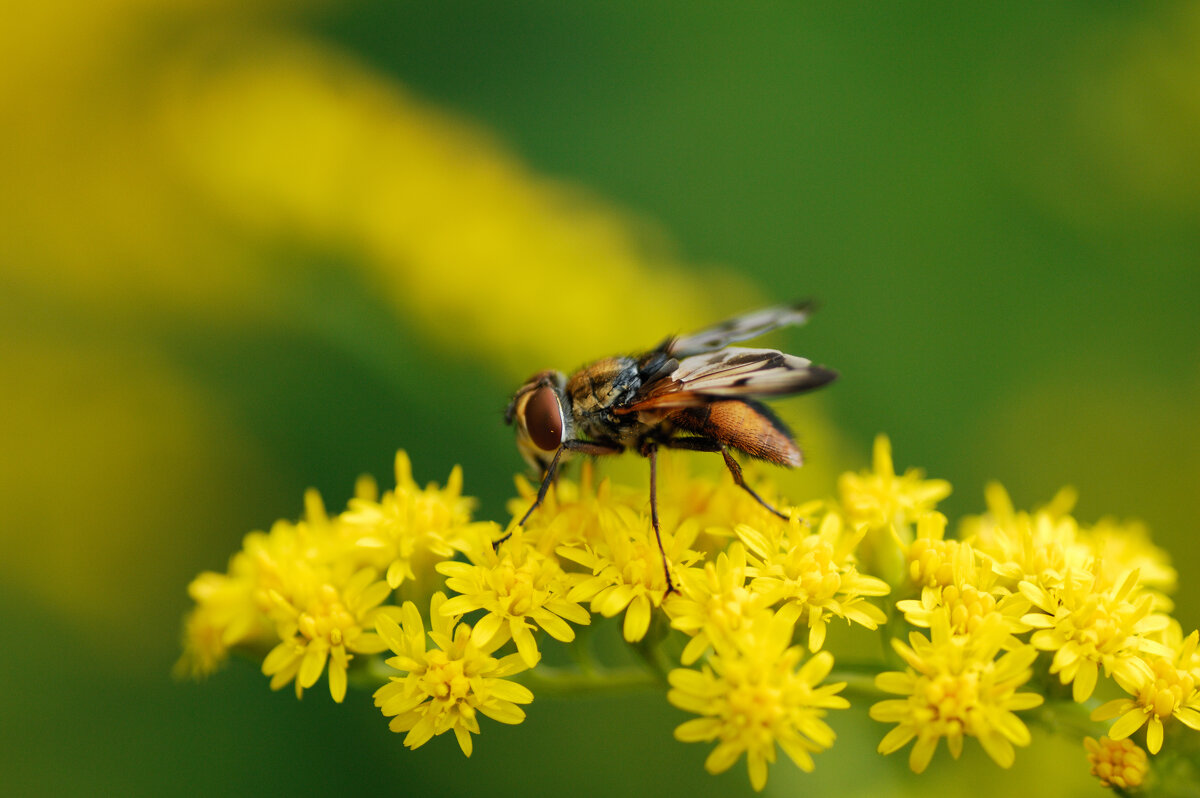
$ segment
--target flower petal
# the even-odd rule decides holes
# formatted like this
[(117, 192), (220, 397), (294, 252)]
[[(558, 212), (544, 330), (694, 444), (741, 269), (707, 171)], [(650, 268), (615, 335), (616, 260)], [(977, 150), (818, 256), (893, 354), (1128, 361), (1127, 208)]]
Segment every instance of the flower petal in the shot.
[(625, 641), (632, 643), (639, 641), (644, 637), (649, 627), (651, 612), (649, 601), (644, 594), (639, 594), (630, 602), (625, 615), (623, 631)]

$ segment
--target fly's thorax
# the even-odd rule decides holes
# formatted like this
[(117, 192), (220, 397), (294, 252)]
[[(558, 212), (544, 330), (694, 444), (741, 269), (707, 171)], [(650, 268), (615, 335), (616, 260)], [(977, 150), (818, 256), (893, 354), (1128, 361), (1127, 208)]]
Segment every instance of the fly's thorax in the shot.
[(625, 428), (637, 422), (631, 415), (617, 415), (613, 410), (633, 403), (641, 386), (637, 361), (631, 357), (619, 356), (594, 362), (574, 373), (566, 382), (566, 396), (576, 423), (589, 438), (619, 441), (626, 437)]
[(611, 408), (632, 401), (640, 385), (637, 364), (633, 358), (621, 356), (603, 359), (583, 367), (569, 378), (566, 384), (566, 393), (578, 413), (588, 413)]

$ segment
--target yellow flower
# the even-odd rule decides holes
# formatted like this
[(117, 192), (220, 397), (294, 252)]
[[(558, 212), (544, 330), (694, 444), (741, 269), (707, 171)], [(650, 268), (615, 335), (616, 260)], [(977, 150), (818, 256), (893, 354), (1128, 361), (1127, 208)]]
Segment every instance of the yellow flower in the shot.
[[(196, 604), (185, 620), (183, 646), (185, 650), (175, 668), (176, 676), (198, 678), (212, 674), (226, 660), (230, 649), (243, 641), (272, 639), (274, 628), (266, 614), (254, 601), (256, 581), (251, 574), (232, 575), (213, 572), (203, 572), (188, 585), (188, 593)], [(231, 570), (243, 570), (237, 566), (248, 560), (240, 552), (231, 564)]]
[(755, 790), (762, 790), (767, 780), (767, 764), (775, 762), (777, 744), (801, 770), (813, 770), (812, 754), (832, 746), (836, 735), (823, 720), (828, 709), (845, 708), (850, 704), (837, 694), (846, 684), (818, 685), (830, 674), (834, 658), (827, 652), (819, 652), (801, 665), (802, 648), (790, 645), (793, 633), (793, 617), (764, 610), (730, 639), (713, 638), (715, 653), (702, 670), (680, 669), (670, 671), (668, 700), (677, 708), (703, 716), (681, 724), (675, 731), (675, 738), (684, 742), (719, 741), (706, 759), (705, 768), (714, 774), (725, 771), (745, 753), (751, 783)]
[(377, 619), (395, 613), (396, 607), (380, 607), (392, 592), (386, 583), (376, 580), (376, 572), (366, 567), (343, 580), (330, 569), (309, 567), (300, 562), (289, 582), (286, 593), (271, 591), (281, 642), (263, 659), (262, 672), (271, 677), (271, 689), (279, 689), (294, 680), (297, 697), (314, 684), (328, 665), (330, 694), (336, 702), (341, 702), (346, 694), (348, 662), (353, 658), (351, 653), (374, 654), (384, 650), (384, 644), (377, 634), (365, 630), (373, 627)]
[(916, 538), (906, 547), (906, 558), (908, 565), (908, 575), (914, 585), (926, 587), (935, 587), (952, 583), (954, 579), (954, 563), (963, 544), (958, 540), (945, 540), (946, 517), (938, 512), (928, 512), (918, 517)]
[(1118, 718), (1109, 731), (1109, 736), (1115, 740), (1123, 740), (1143, 726), (1147, 725), (1146, 746), (1151, 754), (1157, 754), (1161, 750), (1164, 733), (1164, 722), (1173, 717), (1193, 729), (1200, 730), (1200, 693), (1196, 677), (1186, 665), (1194, 660), (1199, 634), (1194, 630), (1177, 649), (1164, 656), (1134, 660), (1135, 667), (1123, 669), (1114, 674), (1115, 681), (1134, 698), (1113, 700), (1097, 708), (1092, 714), (1092, 719), (1100, 721)]
[(389, 682), (374, 693), (374, 702), (385, 717), (390, 717), (389, 728), (394, 732), (407, 732), (403, 745), (415, 749), (437, 735), (453, 730), (462, 752), (469, 757), (472, 751), (472, 734), (479, 734), (478, 713), (503, 723), (517, 724), (524, 720), (526, 713), (517, 705), (530, 703), (534, 696), (525, 686), (502, 678), (526, 669), (519, 653), (498, 660), (472, 642), (472, 630), (456, 616), (442, 613), (446, 595), (436, 592), (431, 601), (429, 638), (436, 646), (428, 650), (425, 626), (418, 610), (412, 602), (404, 602), (400, 625), (390, 616), (382, 616), (376, 621), (379, 635), (396, 656), (389, 658), (387, 664), (405, 675), (389, 677)]
[(1091, 774), (1097, 777), (1103, 787), (1110, 788), (1115, 787), (1121, 790), (1135, 790), (1142, 784), (1148, 771), (1148, 760), (1146, 752), (1128, 739), (1115, 740), (1103, 735), (1099, 740), (1086, 736), (1084, 742), (1091, 768)]
[(689, 666), (710, 648), (713, 639), (729, 640), (739, 633), (743, 626), (772, 604), (768, 595), (750, 590), (746, 582), (748, 575), (745, 549), (742, 543), (735, 541), (712, 562), (704, 563), (703, 568), (691, 567), (679, 573), (680, 593), (667, 598), (663, 606), (671, 620), (671, 626), (693, 636), (681, 654), (681, 663)]
[(1067, 574), (1074, 570), (1085, 570), (1093, 557), (1092, 551), (1081, 541), (1077, 521), (1065, 512), (1068, 503), (1065, 497), (1073, 495), (1064, 488), (1048, 506), (1031, 513), (1014, 511), (1006, 491), (997, 483), (990, 483), (985, 492), (989, 511), (985, 515), (964, 520), (961, 537), (990, 561), (994, 570), (1014, 589), (1023, 580), (1048, 589), (1057, 589), (1062, 586)]
[[(653, 608), (661, 605), (668, 588), (663, 560), (649, 520), (626, 507), (614, 506), (600, 515), (602, 540), (595, 545), (582, 548), (560, 547), (556, 552), (562, 557), (584, 566), (593, 574), (573, 587), (567, 597), (571, 602), (591, 601), (591, 610), (610, 618), (625, 611), (623, 634), (626, 642), (640, 641), (648, 631)], [(686, 522), (671, 534), (661, 531), (668, 566), (674, 571), (695, 562), (701, 555), (688, 549), (696, 534), (696, 526)]]
[(441, 562), (436, 569), (448, 577), (446, 586), (460, 595), (449, 598), (441, 607), (442, 614), (460, 616), (480, 608), (488, 612), (474, 624), (471, 643), (482, 649), (493, 650), (511, 638), (515, 641), (519, 652), (527, 667), (534, 667), (541, 658), (532, 631), (534, 623), (556, 639), (565, 642), (574, 641), (575, 633), (566, 620), (583, 625), (590, 623), (590, 614), (576, 602), (567, 598), (570, 587), (581, 575), (567, 575), (554, 557), (543, 553), (526, 542), (519, 527), (496, 551), (489, 540), (479, 541), (468, 549), (469, 564), (456, 561)]
[(1178, 621), (1172, 618), (1165, 629), (1151, 637), (1165, 646), (1167, 650), (1174, 654), (1177, 666), (1181, 669), (1190, 673), (1200, 684), (1200, 649), (1190, 638), (1183, 635), (1181, 626)]
[(1030, 582), (1021, 582), (1021, 593), (1040, 611), (1025, 615), (1021, 620), (1038, 630), (1029, 639), (1036, 649), (1054, 652), (1050, 673), (1058, 673), (1063, 684), (1071, 683), (1074, 701), (1081, 702), (1090, 697), (1095, 687), (1099, 666), (1121, 678), (1132, 678), (1128, 670), (1140, 652), (1167, 653), (1162, 645), (1146, 636), (1165, 629), (1168, 622), (1167, 616), (1153, 613), (1153, 596), (1138, 590), (1136, 570), (1129, 572), (1118, 586), (1108, 588), (1093, 574), (1072, 570), (1060, 590), (1051, 591)]
[[(595, 469), (592, 461), (584, 461), (581, 465), (579, 481), (575, 481), (562, 476), (558, 477), (544, 499), (542, 505), (530, 516), (523, 529), (526, 539), (537, 544), (543, 550), (551, 550), (562, 545), (575, 547), (596, 544), (603, 540), (601, 517), (606, 510), (620, 505), (637, 511), (647, 504), (646, 488), (638, 489), (614, 483), (609, 477), (595, 483)], [(523, 518), (535, 499), (539, 486), (532, 484), (522, 476), (515, 481), (519, 495), (508, 503), (508, 509), (515, 521)]]
[(840, 499), (848, 522), (853, 525), (866, 524), (872, 528), (894, 527), (898, 530), (909, 527), (918, 517), (934, 508), (936, 504), (950, 494), (952, 486), (945, 480), (924, 480), (922, 470), (910, 469), (902, 476), (895, 475), (890, 442), (886, 435), (878, 435), (874, 442), (873, 470), (859, 473), (847, 472), (840, 477), (838, 485)]
[(278, 520), (269, 533), (253, 532), (245, 536), (242, 549), (232, 557), (227, 573), (203, 572), (193, 580), (187, 589), (196, 606), (185, 621), (184, 654), (174, 668), (178, 676), (202, 677), (211, 673), (225, 661), (231, 648), (238, 647), (265, 650), (280, 640), (276, 622), (270, 615), (276, 606), (271, 594), (286, 590), (296, 562), (325, 563), (335, 560), (343, 549), (333, 535), (332, 527), (318, 493), (311, 489), (305, 493), (306, 518), (298, 523)]
[[(1112, 581), (1127, 571), (1136, 569), (1139, 574), (1139, 582), (1143, 587), (1166, 593), (1174, 592), (1177, 584), (1177, 573), (1171, 565), (1167, 553), (1152, 543), (1146, 525), (1136, 520), (1122, 523), (1106, 517), (1093, 525), (1080, 530), (1081, 538), (1095, 553), (1097, 562), (1102, 569), (1102, 574)], [(1172, 609), (1170, 600), (1164, 595), (1156, 597), (1156, 609), (1166, 612)]]
[[(926, 549), (922, 561), (926, 564), (920, 569), (930, 575), (919, 600), (900, 600), (895, 604), (909, 623), (922, 628), (930, 628), (935, 617), (943, 610), (947, 613), (951, 634), (969, 635), (990, 624), (998, 622), (1008, 635), (1003, 645), (1004, 650), (1012, 650), (1024, 644), (1015, 636), (1029, 631), (1030, 626), (1022, 620), (1032, 604), (1019, 593), (1011, 593), (996, 585), (996, 573), (979, 563), (970, 545), (947, 540), (957, 545), (943, 549), (937, 557), (932, 556), (934, 549)], [(941, 557), (953, 553), (953, 561), (941, 562)], [(939, 561), (936, 567), (929, 567), (929, 563), (935, 559)]]
[(1015, 758), (1014, 745), (1029, 745), (1031, 738), (1026, 725), (1013, 713), (1040, 705), (1044, 699), (1037, 694), (1016, 692), (1031, 676), (1030, 668), (1038, 652), (1027, 645), (996, 658), (1007, 635), (995, 620), (967, 636), (951, 635), (948, 613), (943, 610), (932, 619), (930, 639), (917, 632), (910, 634), (910, 646), (894, 639), (893, 646), (910, 667), (904, 672), (884, 672), (875, 678), (877, 688), (906, 698), (885, 700), (872, 705), (869, 716), (878, 721), (897, 724), (881, 741), (877, 750), (886, 756), (915, 739), (909, 758), (910, 769), (919, 774), (927, 767), (941, 738), (945, 737), (952, 756), (960, 756), (965, 736), (976, 737), (990, 757), (1003, 767), (1010, 767)]
[(795, 516), (787, 523), (776, 523), (759, 530), (743, 525), (737, 527), (737, 533), (751, 553), (749, 573), (754, 577), (751, 588), (768, 596), (771, 604), (780, 601), (798, 606), (803, 612), (809, 631), (808, 648), (813, 651), (819, 650), (824, 642), (828, 617), (839, 617), (873, 630), (886, 620), (885, 613), (864, 597), (888, 595), (890, 588), (885, 581), (858, 573), (852, 555), (865, 530), (844, 535), (841, 517), (837, 512), (826, 512), (815, 534), (806, 522)]
[(360, 496), (352, 499), (342, 519), (346, 533), (370, 564), (386, 569), (386, 582), (393, 590), (406, 581), (430, 576), (437, 562), (451, 557), (463, 544), (464, 537), (473, 526), (470, 522), (474, 499), (462, 496), (462, 471), (457, 465), (451, 472), (444, 489), (431, 484), (423, 490), (412, 480), (411, 461), (402, 449), (395, 459), (396, 487), (377, 500)]
[[(686, 522), (692, 522), (703, 536), (702, 547), (715, 553), (732, 537), (735, 525), (768, 523), (779, 520), (745, 491), (734, 483), (723, 470), (719, 474), (691, 473), (690, 453), (668, 452), (660, 452), (658, 467), (658, 507), (662, 529), (674, 529)], [(560, 476), (523, 528), (528, 538), (545, 550), (558, 546), (585, 547), (603, 543), (602, 519), (604, 511), (623, 506), (637, 513), (645, 512), (648, 505), (648, 482), (629, 484), (609, 476), (597, 481), (597, 469), (591, 460), (581, 462), (580, 476), (577, 481)], [(535, 499), (539, 485), (519, 476), (516, 481), (518, 496), (508, 502), (508, 509), (514, 520), (522, 518)], [(769, 481), (764, 481), (755, 488), (763, 498), (784, 511), (788, 507), (776, 498), (776, 491)], [(609, 469), (624, 473), (628, 464), (609, 464)]]
[[(203, 679), (216, 671), (227, 660), (230, 647), (224, 636), (229, 624), (222, 618), (222, 612), (214, 604), (204, 603), (196, 606), (185, 617), (182, 642), (183, 652), (173, 668), (175, 678)], [(192, 581), (194, 586), (206, 576), (224, 579), (224, 575), (209, 572)]]
[[(734, 530), (740, 523), (756, 527), (778, 522), (778, 517), (766, 509), (762, 504), (734, 482), (723, 468), (715, 473), (711, 471), (714, 460), (701, 460), (702, 455), (674, 452), (669, 452), (659, 458), (659, 502), (663, 523), (669, 528), (685, 521), (694, 521), (703, 536), (703, 548), (716, 554), (735, 534)], [(792, 512), (803, 517), (810, 508), (789, 508), (788, 502), (780, 497), (773, 481), (768, 478), (752, 479), (753, 462), (745, 467), (747, 479), (752, 481), (755, 490), (764, 500), (784, 513)], [(690, 467), (700, 469), (699, 473), (691, 473)], [(645, 493), (643, 489), (641, 506), (645, 505)]]

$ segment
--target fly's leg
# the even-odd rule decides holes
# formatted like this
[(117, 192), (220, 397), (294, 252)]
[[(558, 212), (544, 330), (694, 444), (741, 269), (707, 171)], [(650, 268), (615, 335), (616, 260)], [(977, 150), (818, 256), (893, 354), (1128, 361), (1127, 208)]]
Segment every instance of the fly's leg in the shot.
[[(516, 526), (523, 527), (536, 508), (540, 506), (556, 476), (559, 464), (564, 451), (574, 451), (592, 455), (618, 454), (624, 449), (618, 445), (598, 442), (575, 440), (567, 440), (556, 451), (551, 463), (547, 468), (534, 502), (522, 517)], [(492, 542), (493, 548), (497, 547), (513, 535), (511, 531)]]
[(780, 511), (766, 501), (744, 481), (742, 470), (740, 466), (730, 453), (728, 447), (722, 444), (720, 447), (725, 463), (733, 478), (735, 483), (744, 490), (762, 506), (778, 517), (784, 520), (789, 520), (789, 516)]
[(664, 597), (676, 591), (677, 589), (672, 579), (667, 557), (662, 541), (657, 506), (657, 443), (650, 441), (644, 446), (644, 454), (648, 458), (650, 467), (650, 503), (652, 524), (659, 550), (667, 587)]
[(789, 520), (789, 516), (781, 512), (765, 500), (745, 482), (741, 468), (730, 452), (727, 445), (714, 439), (695, 436), (686, 436), (672, 439), (665, 444), (672, 448), (695, 451), (710, 452), (720, 452), (723, 456), (726, 465), (736, 485), (744, 490), (766, 509), (783, 520)]

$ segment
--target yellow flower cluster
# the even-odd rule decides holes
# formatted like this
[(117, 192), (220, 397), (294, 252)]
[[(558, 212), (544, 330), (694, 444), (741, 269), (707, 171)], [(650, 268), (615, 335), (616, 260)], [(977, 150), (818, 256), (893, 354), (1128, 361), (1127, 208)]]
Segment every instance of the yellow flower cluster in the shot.
[(761, 791), (767, 782), (767, 764), (776, 760), (777, 744), (800, 769), (811, 772), (815, 767), (811, 754), (832, 746), (836, 734), (822, 719), (828, 709), (849, 707), (849, 701), (838, 695), (845, 683), (818, 686), (830, 673), (834, 660), (830, 652), (821, 652), (804, 662), (801, 647), (791, 645), (797, 614), (786, 609), (778, 612), (762, 611), (746, 622), (736, 636), (713, 639), (715, 654), (701, 671), (681, 667), (670, 672), (668, 700), (679, 708), (702, 716), (678, 726), (674, 736), (683, 742), (719, 741), (704, 763), (710, 773), (724, 772), (746, 753), (751, 785)]
[(534, 547), (525, 545), (519, 529), (496, 551), (490, 538), (479, 538), (467, 552), (470, 564), (451, 561), (440, 563), (437, 569), (447, 576), (447, 587), (459, 594), (445, 603), (441, 611), (448, 615), (459, 615), (476, 610), (487, 611), (475, 625), (472, 639), (476, 646), (493, 649), (512, 639), (526, 667), (534, 667), (541, 658), (532, 631), (534, 624), (559, 641), (570, 642), (576, 637), (567, 621), (584, 625), (590, 623), (590, 615), (571, 596), (571, 586), (578, 580), (565, 573), (558, 560)]
[(445, 612), (446, 596), (439, 592), (434, 594), (430, 607), (431, 629), (428, 636), (437, 646), (428, 650), (424, 622), (413, 602), (405, 602), (402, 611), (402, 624), (385, 615), (378, 620), (379, 635), (395, 655), (385, 663), (406, 675), (389, 677), (389, 682), (374, 693), (375, 704), (390, 721), (389, 728), (395, 732), (407, 732), (403, 744), (410, 748), (419, 747), (434, 736), (452, 729), (463, 753), (469, 757), (472, 751), (472, 733), (479, 733), (478, 712), (502, 723), (517, 724), (525, 718), (524, 712), (516, 705), (530, 703), (534, 697), (527, 687), (502, 678), (526, 669), (521, 655), (510, 655), (498, 660), (489, 655), (497, 646), (493, 642), (482, 647), (473, 642), (476, 636), (470, 626), (459, 623), (460, 615)]
[[(790, 520), (777, 519), (724, 475), (714, 478), (688, 474), (671, 457), (664, 457), (660, 506), (663, 553), (658, 548), (648, 513), (646, 490), (599, 482), (587, 464), (578, 484), (562, 478), (524, 528), (499, 546), (502, 559), (511, 546), (558, 554), (567, 602), (587, 602), (592, 613), (608, 618), (624, 613), (623, 636), (631, 644), (642, 644), (656, 614), (689, 637), (679, 661), (685, 667), (705, 658), (699, 670), (679, 667), (670, 671), (670, 702), (704, 717), (678, 727), (676, 738), (687, 741), (719, 741), (705, 763), (713, 774), (727, 769), (745, 752), (752, 785), (761, 790), (779, 746), (803, 770), (813, 768), (811, 755), (831, 745), (835, 735), (821, 719), (828, 709), (849, 706), (837, 695), (843, 684), (820, 685), (833, 668), (833, 655), (825, 651), (809, 657), (794, 642), (800, 632), (810, 652), (822, 650), (828, 620), (836, 617), (875, 630), (887, 617), (867, 599), (888, 594), (888, 584), (858, 571), (855, 549), (863, 536), (863, 526), (852, 527), (834, 502), (816, 502), (791, 509)], [(521, 517), (534, 499), (534, 486), (519, 480), (520, 498), (509, 507), (514, 517)], [(768, 484), (761, 491), (774, 499), (774, 489)]]
[(1128, 739), (1115, 740), (1103, 735), (1099, 740), (1089, 737), (1084, 740), (1092, 775), (1096, 776), (1104, 787), (1116, 787), (1126, 791), (1140, 787), (1148, 770), (1148, 760), (1146, 752)]
[(1107, 702), (1092, 713), (1093, 721), (1117, 720), (1107, 732), (1111, 740), (1123, 740), (1145, 725), (1147, 751), (1156, 755), (1163, 747), (1165, 725), (1173, 720), (1193, 729), (1200, 729), (1200, 670), (1195, 655), (1197, 632), (1184, 638), (1177, 624), (1165, 613), (1172, 605), (1166, 594), (1175, 586), (1176, 576), (1164, 553), (1152, 545), (1140, 523), (1120, 524), (1108, 518), (1093, 526), (1082, 525), (1071, 516), (1074, 492), (1063, 491), (1047, 506), (1033, 513), (1015, 512), (1004, 490), (995, 484), (987, 489), (988, 513), (966, 525), (967, 532), (1001, 584), (1013, 586), (1029, 601), (1031, 611), (1020, 620), (1035, 630), (1028, 640), (1036, 649), (1052, 653), (1049, 671), (1071, 687), (1076, 703), (1090, 699), (1103, 672), (1131, 697)]
[(945, 738), (950, 751), (956, 759), (961, 753), (965, 736), (976, 737), (990, 756), (1003, 767), (1011, 766), (1015, 758), (1014, 745), (1029, 745), (1031, 733), (1013, 711), (1033, 708), (1044, 701), (1040, 694), (1015, 692), (1029, 679), (1037, 651), (1026, 645), (998, 657), (1005, 635), (994, 621), (966, 634), (956, 634), (951, 630), (949, 610), (944, 609), (934, 614), (929, 638), (918, 632), (911, 633), (908, 645), (895, 639), (892, 644), (909, 668), (904, 672), (885, 672), (876, 678), (877, 687), (886, 692), (906, 696), (876, 703), (869, 713), (874, 720), (898, 724), (880, 741), (878, 752), (888, 755), (915, 739), (909, 758), (910, 768), (919, 774), (927, 767), (941, 738)]
[(878, 747), (887, 754), (916, 738), (909, 765), (918, 773), (927, 766), (940, 738), (945, 737), (953, 757), (960, 755), (963, 735), (977, 737), (990, 756), (1004, 767), (1013, 762), (1013, 745), (1028, 745), (1030, 732), (1012, 712), (1041, 704), (1040, 694), (1014, 692), (1034, 675), (1031, 667), (1041, 651), (1051, 654), (1047, 667), (1081, 704), (1091, 698), (1102, 672), (1133, 697), (1110, 702), (1093, 712), (1093, 721), (1120, 717), (1108, 734), (1119, 741), (1146, 724), (1148, 750), (1155, 754), (1162, 746), (1164, 721), (1174, 718), (1193, 728), (1200, 728), (1196, 674), (1183, 663), (1193, 663), (1194, 638), (1168, 640), (1170, 602), (1165, 593), (1173, 588), (1176, 574), (1139, 524), (1121, 524), (1107, 519), (1089, 528), (1070, 516), (1075, 493), (1065, 488), (1046, 506), (1034, 512), (1017, 512), (1001, 485), (988, 485), (986, 514), (964, 520), (957, 539), (946, 539), (946, 518), (932, 509), (932, 501), (948, 492), (948, 485), (921, 481), (919, 472), (896, 478), (885, 438), (876, 442), (875, 473), (844, 477), (840, 485), (846, 507), (867, 508), (864, 517), (872, 529), (884, 529), (904, 562), (893, 584), (900, 599), (895, 607), (911, 625), (932, 630), (930, 639), (914, 631), (908, 644), (892, 640), (908, 670), (879, 674), (877, 688), (906, 696), (874, 705), (871, 717), (897, 724)]
[(176, 670), (199, 677), (217, 669), (233, 647), (267, 652), (261, 668), (275, 690), (293, 682), (298, 697), (328, 669), (330, 691), (335, 702), (344, 700), (349, 664), (354, 654), (378, 654), (387, 647), (375, 630), (379, 618), (398, 618), (399, 607), (385, 603), (404, 580), (429, 581), (438, 558), (451, 557), (467, 536), (478, 533), (479, 525), (470, 524), (471, 501), (461, 496), (462, 475), (456, 467), (444, 489), (432, 485), (422, 490), (413, 481), (408, 456), (401, 451), (396, 458), (396, 487), (379, 498), (373, 481), (361, 480), (346, 512), (330, 518), (316, 490), (306, 494), (306, 516), (298, 522), (277, 521), (268, 532), (250, 532), (226, 573), (202, 572), (188, 588), (195, 605), (185, 623), (184, 655)]
[[(1128, 693), (1091, 712), (1099, 742), (1087, 742), (1093, 769), (1107, 784), (1136, 786), (1148, 770), (1130, 736), (1145, 727), (1145, 750), (1157, 754), (1172, 728), (1200, 729), (1200, 633), (1185, 634), (1166, 614), (1176, 574), (1139, 525), (1106, 520), (1089, 527), (1072, 518), (1073, 494), (1066, 490), (1035, 512), (1016, 512), (1002, 487), (988, 486), (986, 514), (964, 520), (956, 537), (936, 507), (951, 486), (912, 470), (897, 476), (887, 438), (879, 437), (872, 470), (842, 475), (836, 496), (791, 506), (768, 483), (755, 486), (788, 516), (773, 516), (728, 478), (690, 474), (672, 457), (662, 459), (661, 550), (650, 519), (646, 489), (599, 478), (587, 461), (577, 481), (561, 476), (523, 527), (516, 525), (536, 498), (535, 486), (519, 478), (508, 527), (473, 520), (457, 467), (444, 486), (417, 487), (406, 455), (396, 456), (396, 487), (379, 496), (373, 481), (362, 479), (346, 511), (331, 518), (312, 491), (304, 518), (249, 535), (226, 573), (202, 573), (189, 588), (196, 605), (185, 625), (184, 673), (207, 675), (235, 648), (255, 654), (274, 688), (293, 683), (298, 696), (328, 671), (331, 695), (341, 702), (350, 679), (379, 685), (374, 701), (410, 749), (450, 730), (469, 757), (480, 714), (503, 723), (519, 724), (538, 684), (596, 688), (639, 681), (594, 661), (584, 645), (575, 650), (579, 671), (540, 666), (546, 645), (576, 643), (579, 628), (619, 615), (623, 637), (645, 664), (643, 684), (668, 683), (667, 701), (695, 717), (674, 731), (679, 741), (714, 743), (704, 767), (722, 773), (745, 755), (751, 785), (761, 791), (780, 749), (803, 771), (836, 739), (825, 717), (855, 696), (879, 697), (869, 715), (892, 726), (877, 747), (884, 755), (908, 746), (912, 771), (926, 770), (942, 740), (956, 759), (971, 736), (999, 766), (1009, 767), (1032, 734), (1019, 713), (1041, 706), (1045, 717), (1102, 689)], [(837, 638), (826, 633), (833, 620), (886, 637), (895, 659), (836, 664)]]

